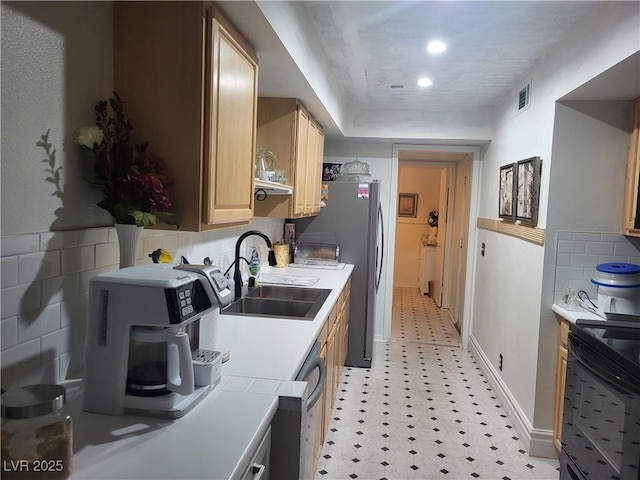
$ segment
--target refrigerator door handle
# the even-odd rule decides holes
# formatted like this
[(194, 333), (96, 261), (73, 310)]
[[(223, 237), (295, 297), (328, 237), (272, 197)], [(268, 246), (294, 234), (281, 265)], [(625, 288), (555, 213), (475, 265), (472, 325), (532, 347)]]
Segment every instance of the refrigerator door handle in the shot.
[[(381, 245), (376, 247), (376, 256), (375, 263), (376, 267), (375, 288), (376, 292), (378, 291), (381, 279), (383, 262), (384, 252), (384, 231), (383, 216), (381, 204), (380, 202), (378, 205), (378, 225), (380, 229), (381, 237)], [(378, 259), (380, 260), (378, 263)]]

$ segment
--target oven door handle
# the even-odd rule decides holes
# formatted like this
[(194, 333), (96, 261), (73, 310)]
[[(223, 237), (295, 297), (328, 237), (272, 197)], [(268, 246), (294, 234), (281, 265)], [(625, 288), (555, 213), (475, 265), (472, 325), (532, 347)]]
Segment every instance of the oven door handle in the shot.
[(627, 394), (638, 395), (638, 389), (626, 380), (626, 379), (614, 374), (610, 371), (604, 369), (590, 360), (580, 352), (579, 341), (569, 336), (567, 346), (569, 351), (579, 362), (582, 366), (595, 376), (608, 384), (613, 388), (623, 393)]

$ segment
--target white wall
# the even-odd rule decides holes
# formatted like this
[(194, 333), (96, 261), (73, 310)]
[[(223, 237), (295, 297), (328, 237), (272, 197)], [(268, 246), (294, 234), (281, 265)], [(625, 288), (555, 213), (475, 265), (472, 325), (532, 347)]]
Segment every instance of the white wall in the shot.
[(401, 163), (399, 170), (398, 193), (418, 193), (417, 213), (415, 218), (397, 216), (394, 278), (394, 286), (419, 287), (419, 261), (421, 246), (421, 235), (430, 233), (427, 221), (429, 211), (439, 210), (440, 178), (441, 169), (421, 166), (413, 166)]
[[(109, 2), (2, 2), (2, 233), (6, 235), (108, 225), (110, 216), (94, 204), (101, 199), (99, 193), (86, 187), (81, 177), (91, 168), (70, 135), (75, 128), (94, 123), (93, 108), (97, 100), (109, 98), (113, 85), (113, 4)], [(51, 160), (55, 169), (61, 167), (61, 183), (58, 188), (46, 179), (44, 158)], [(37, 144), (47, 132), (51, 147), (50, 156)]]
[[(590, 208), (591, 225), (618, 231), (621, 208), (619, 189), (607, 190), (624, 176), (623, 160), (618, 156), (623, 144), (620, 134), (612, 133), (609, 128), (589, 127), (587, 120), (581, 120), (580, 134), (569, 135), (575, 117), (556, 105), (558, 99), (635, 52), (639, 47), (639, 3), (610, 2), (592, 19), (572, 33), (570, 40), (549, 54), (531, 74), (531, 106), (517, 116), (514, 108), (517, 90), (508, 93), (496, 110), (494, 137), (483, 158), (480, 204), (480, 217), (496, 218), (499, 166), (532, 156), (542, 157), (542, 173), (539, 227), (549, 227), (543, 247), (487, 231), (478, 231), (479, 242), (486, 243), (487, 256), (477, 256), (472, 336), (497, 373), (498, 354), (504, 354), (504, 368), (498, 375), (520, 409), (525, 427), (543, 430), (551, 429), (555, 332), (555, 326), (548, 318), (551, 297), (547, 294), (548, 270), (553, 259), (544, 252), (555, 243), (554, 230), (564, 224), (571, 225), (573, 216), (584, 216), (584, 207)], [(588, 203), (572, 202), (566, 186), (572, 175), (564, 174), (551, 180), (560, 171), (573, 172), (577, 178), (590, 177), (582, 193), (592, 197)], [(613, 162), (595, 161), (601, 147), (585, 153), (602, 138), (608, 146), (616, 138), (616, 147), (612, 149)], [(570, 154), (557, 154), (556, 136)], [(603, 188), (594, 188), (594, 179), (602, 179)]]
[[(2, 387), (34, 383), (58, 383), (82, 371), (89, 278), (99, 273), (118, 268), (119, 259), (117, 238), (108, 214), (95, 205), (101, 195), (89, 189), (82, 177), (87, 168), (71, 134), (77, 127), (94, 123), (93, 107), (98, 100), (109, 98), (113, 85), (113, 4), (109, 2), (2, 2), (2, 133), (1, 342)], [(138, 252), (138, 263), (151, 262), (147, 255), (157, 248), (165, 248), (178, 260), (183, 254), (193, 263), (201, 263), (206, 255), (223, 270), (232, 262), (236, 238), (250, 228), (258, 228), (273, 239), (282, 238), (282, 220), (256, 219), (251, 227), (239, 227), (204, 233), (145, 231)], [(245, 254), (254, 245), (263, 249), (262, 260), (266, 261), (266, 252), (259, 237), (252, 237), (243, 242), (241, 253)], [(46, 181), (49, 164), (62, 169), (59, 187)], [(46, 132), (51, 146), (48, 153), (37, 143)]]

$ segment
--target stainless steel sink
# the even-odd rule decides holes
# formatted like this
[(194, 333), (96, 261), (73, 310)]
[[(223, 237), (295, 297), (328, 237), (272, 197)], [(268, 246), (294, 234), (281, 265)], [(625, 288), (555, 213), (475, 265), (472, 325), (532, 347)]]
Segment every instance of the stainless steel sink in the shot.
[(221, 311), (222, 315), (236, 315), (312, 321), (313, 320), (331, 291), (327, 289), (311, 289), (291, 287), (263, 286), (256, 288), (243, 297), (235, 301)]
[(319, 300), (324, 301), (332, 290), (326, 289), (306, 288), (278, 286), (259, 286), (247, 293), (246, 297), (271, 299), (290, 300), (305, 301), (314, 302)]

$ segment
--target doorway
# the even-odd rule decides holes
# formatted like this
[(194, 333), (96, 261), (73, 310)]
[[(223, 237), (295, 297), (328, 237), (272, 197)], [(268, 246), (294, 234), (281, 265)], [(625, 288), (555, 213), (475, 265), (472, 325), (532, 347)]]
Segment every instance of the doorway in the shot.
[[(439, 202), (438, 240), (441, 244), (439, 257), (436, 262), (441, 266), (441, 277), (437, 280), (440, 291), (436, 290), (434, 294), (439, 296), (440, 304), (444, 312), (450, 315), (460, 333), (462, 346), (467, 348), (470, 329), (470, 315), (473, 295), (472, 284), (475, 243), (475, 219), (477, 215), (477, 206), (480, 148), (474, 147), (422, 145), (405, 145), (395, 144), (393, 156), (393, 186), (396, 190), (391, 194), (394, 201), (393, 211), (398, 212), (399, 194), (412, 192), (401, 192), (400, 177), (400, 167), (429, 169), (440, 173), (441, 177), (445, 179), (440, 187), (441, 198)], [(396, 254), (397, 246), (398, 239), (399, 225), (397, 216), (395, 222), (390, 222), (389, 243), (389, 253), (395, 257), (388, 262), (386, 292), (387, 298), (393, 299), (394, 271), (393, 267), (400, 256)], [(386, 303), (385, 322), (385, 337), (390, 338), (392, 301)]]

